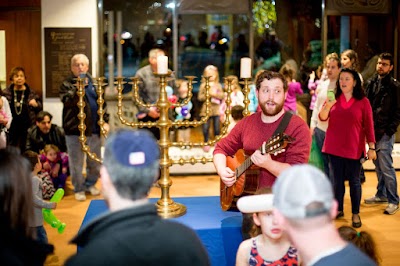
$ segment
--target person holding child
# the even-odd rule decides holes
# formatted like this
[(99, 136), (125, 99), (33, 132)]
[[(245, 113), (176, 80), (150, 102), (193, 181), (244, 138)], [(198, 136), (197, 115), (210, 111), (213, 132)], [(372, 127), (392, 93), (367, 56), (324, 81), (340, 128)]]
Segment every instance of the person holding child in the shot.
[(25, 150), (31, 150), (40, 153), (44, 148), (45, 144), (51, 144), (56, 145), (61, 152), (66, 152), (67, 150), (66, 144), (65, 135), (63, 128), (56, 125), (51, 122), (53, 117), (48, 111), (40, 111), (36, 117), (36, 124), (28, 129), (27, 137), (26, 146)]
[(55, 188), (64, 188), (66, 180), (68, 176), (68, 156), (65, 152), (61, 152), (56, 145), (50, 144), (46, 144), (40, 156), (40, 160), (43, 166), (43, 171), (48, 173), (51, 178)]
[(36, 231), (37, 238), (40, 242), (48, 244), (47, 234), (43, 225), (43, 217), (42, 210), (43, 208), (50, 209), (54, 209), (57, 207), (57, 203), (53, 202), (47, 202), (43, 200), (42, 193), (42, 184), (41, 180), (37, 175), (42, 169), (42, 165), (39, 159), (39, 155), (35, 152), (31, 151), (27, 151), (22, 155), (28, 159), (31, 165), (32, 173), (32, 186), (34, 209), (34, 218), (30, 221), (29, 225), (32, 230)]
[[(211, 100), (208, 116), (209, 114), (209, 118), (206, 123), (203, 124), (203, 130), (204, 142), (209, 142), (209, 129), (212, 120), (214, 131), (214, 136), (220, 135), (220, 106), (225, 96), (221, 85), (219, 81), (219, 75), (218, 68), (213, 65), (208, 65), (203, 72), (203, 77), (201, 82), (199, 91), (198, 96), (199, 101), (203, 102), (200, 113), (201, 118), (206, 116), (206, 81), (205, 77), (209, 77), (209, 82), (210, 90), (209, 88), (210, 102)], [(210, 151), (210, 146), (207, 145), (202, 148), (206, 152)]]

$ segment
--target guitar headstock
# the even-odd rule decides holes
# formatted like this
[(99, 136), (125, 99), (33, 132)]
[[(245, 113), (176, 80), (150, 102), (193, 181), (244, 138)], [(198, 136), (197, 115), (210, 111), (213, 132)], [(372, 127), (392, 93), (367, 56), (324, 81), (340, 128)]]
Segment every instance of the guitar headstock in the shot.
[(295, 140), (296, 139), (283, 133), (280, 133), (270, 138), (266, 143), (262, 145), (261, 149), (261, 153), (263, 154), (267, 153), (271, 154), (275, 154), (283, 152), (287, 145)]

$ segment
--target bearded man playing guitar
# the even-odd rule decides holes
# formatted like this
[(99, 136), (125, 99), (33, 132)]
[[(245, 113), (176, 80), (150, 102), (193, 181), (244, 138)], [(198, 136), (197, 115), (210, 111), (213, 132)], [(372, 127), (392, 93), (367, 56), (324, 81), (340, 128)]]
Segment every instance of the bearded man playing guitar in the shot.
[[(240, 174), (236, 171), (227, 166), (227, 158), (234, 156), (242, 148), (246, 156), (250, 156), (251, 164), (255, 164), (249, 168), (253, 173), (255, 168), (259, 170), (256, 174), (257, 180), (254, 191), (249, 191), (244, 190), (245, 194), (249, 194), (254, 193), (256, 189), (267, 187), (271, 187), (280, 173), (291, 165), (308, 163), (311, 143), (311, 138), (307, 124), (298, 115), (292, 115), (289, 122), (283, 132), (276, 138), (271, 140), (276, 130), (285, 116), (284, 104), (287, 93), (288, 86), (284, 77), (279, 73), (268, 71), (264, 71), (256, 78), (256, 94), (262, 111), (255, 113), (240, 120), (232, 130), (229, 135), (219, 141), (215, 147), (213, 160), (218, 174), (221, 179), (221, 207), (226, 210), (236, 206), (235, 201), (232, 207), (229, 202), (224, 208), (222, 198), (224, 189), (230, 189), (240, 182), (237, 182)], [(275, 149), (285, 141), (285, 146), (281, 149)], [(263, 152), (259, 150), (260, 146), (268, 149)], [(243, 196), (236, 192), (232, 192), (238, 197)], [(273, 145), (268, 145), (271, 141)]]

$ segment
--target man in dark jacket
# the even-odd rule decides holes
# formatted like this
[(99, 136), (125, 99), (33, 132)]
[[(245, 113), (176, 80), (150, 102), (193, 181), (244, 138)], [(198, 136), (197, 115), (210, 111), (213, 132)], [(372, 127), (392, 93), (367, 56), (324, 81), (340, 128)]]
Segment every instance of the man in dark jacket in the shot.
[(61, 152), (67, 152), (64, 130), (60, 127), (56, 125), (51, 123), (53, 115), (46, 111), (42, 111), (37, 114), (36, 119), (36, 125), (32, 126), (28, 130), (26, 145), (25, 150), (32, 150), (39, 154), (41, 150), (43, 150), (44, 146), (48, 144), (52, 144), (57, 146)]
[[(89, 192), (93, 195), (99, 195), (100, 191), (95, 186), (99, 176), (100, 164), (87, 156), (86, 165), (87, 167), (85, 179), (82, 173), (84, 158), (84, 153), (82, 150), (79, 138), (80, 134), (79, 126), (80, 122), (78, 115), (80, 111), (77, 105), (79, 98), (77, 94), (76, 79), (78, 77), (82, 78), (85, 88), (85, 93), (84, 100), (85, 104), (84, 113), (86, 114), (85, 123), (86, 128), (85, 133), (90, 151), (94, 153), (100, 158), (101, 141), (100, 136), (100, 128), (98, 124), (99, 116), (97, 113), (98, 107), (97, 102), (98, 96), (93, 83), (91, 75), (88, 73), (89, 67), (89, 60), (85, 54), (75, 54), (71, 60), (71, 69), (72, 75), (65, 80), (61, 85), (59, 92), (60, 98), (64, 105), (63, 112), (63, 126), (66, 138), (66, 143), (69, 155), (69, 167), (75, 194), (75, 199), (79, 201), (86, 200), (85, 192)], [(108, 131), (109, 126), (105, 122), (103, 130)], [(108, 123), (108, 115), (104, 114), (104, 121)]]
[(98, 217), (83, 227), (72, 241), (80, 247), (78, 253), (70, 258), (65, 265), (69, 266), (74, 265), (169, 265), (178, 266), (182, 265), (203, 266), (210, 265), (209, 259), (206, 250), (195, 232), (190, 228), (180, 223), (166, 219), (162, 219), (157, 213), (157, 207), (147, 199), (148, 193), (158, 176), (159, 170), (160, 152), (158, 144), (152, 134), (148, 131), (143, 129), (136, 130), (124, 129), (107, 138), (105, 145), (103, 164), (101, 168), (102, 188), (104, 198), (110, 210), (107, 214)]
[(389, 53), (381, 53), (379, 57), (376, 68), (376, 75), (366, 83), (366, 93), (372, 107), (374, 121), (375, 137), (377, 142), (375, 146), (377, 153), (377, 158), (374, 162), (378, 179), (377, 191), (374, 197), (365, 199), (365, 204), (370, 204), (389, 203), (383, 214), (393, 214), (397, 212), (399, 208), (399, 198), (397, 190), (397, 184), (396, 173), (393, 164), (392, 152), (395, 140), (395, 134), (400, 123), (400, 83), (389, 74), (393, 68), (393, 56)]

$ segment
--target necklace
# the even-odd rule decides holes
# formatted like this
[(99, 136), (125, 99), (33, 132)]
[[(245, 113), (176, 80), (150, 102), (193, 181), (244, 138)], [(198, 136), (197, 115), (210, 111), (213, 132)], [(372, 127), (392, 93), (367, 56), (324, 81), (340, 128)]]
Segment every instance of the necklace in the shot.
[(14, 90), (14, 108), (17, 115), (20, 115), (22, 111), (24, 98), (25, 97), (25, 93), (24, 92), (26, 91), (22, 91), (21, 98), (18, 102), (17, 97), (18, 96), (16, 90)]

